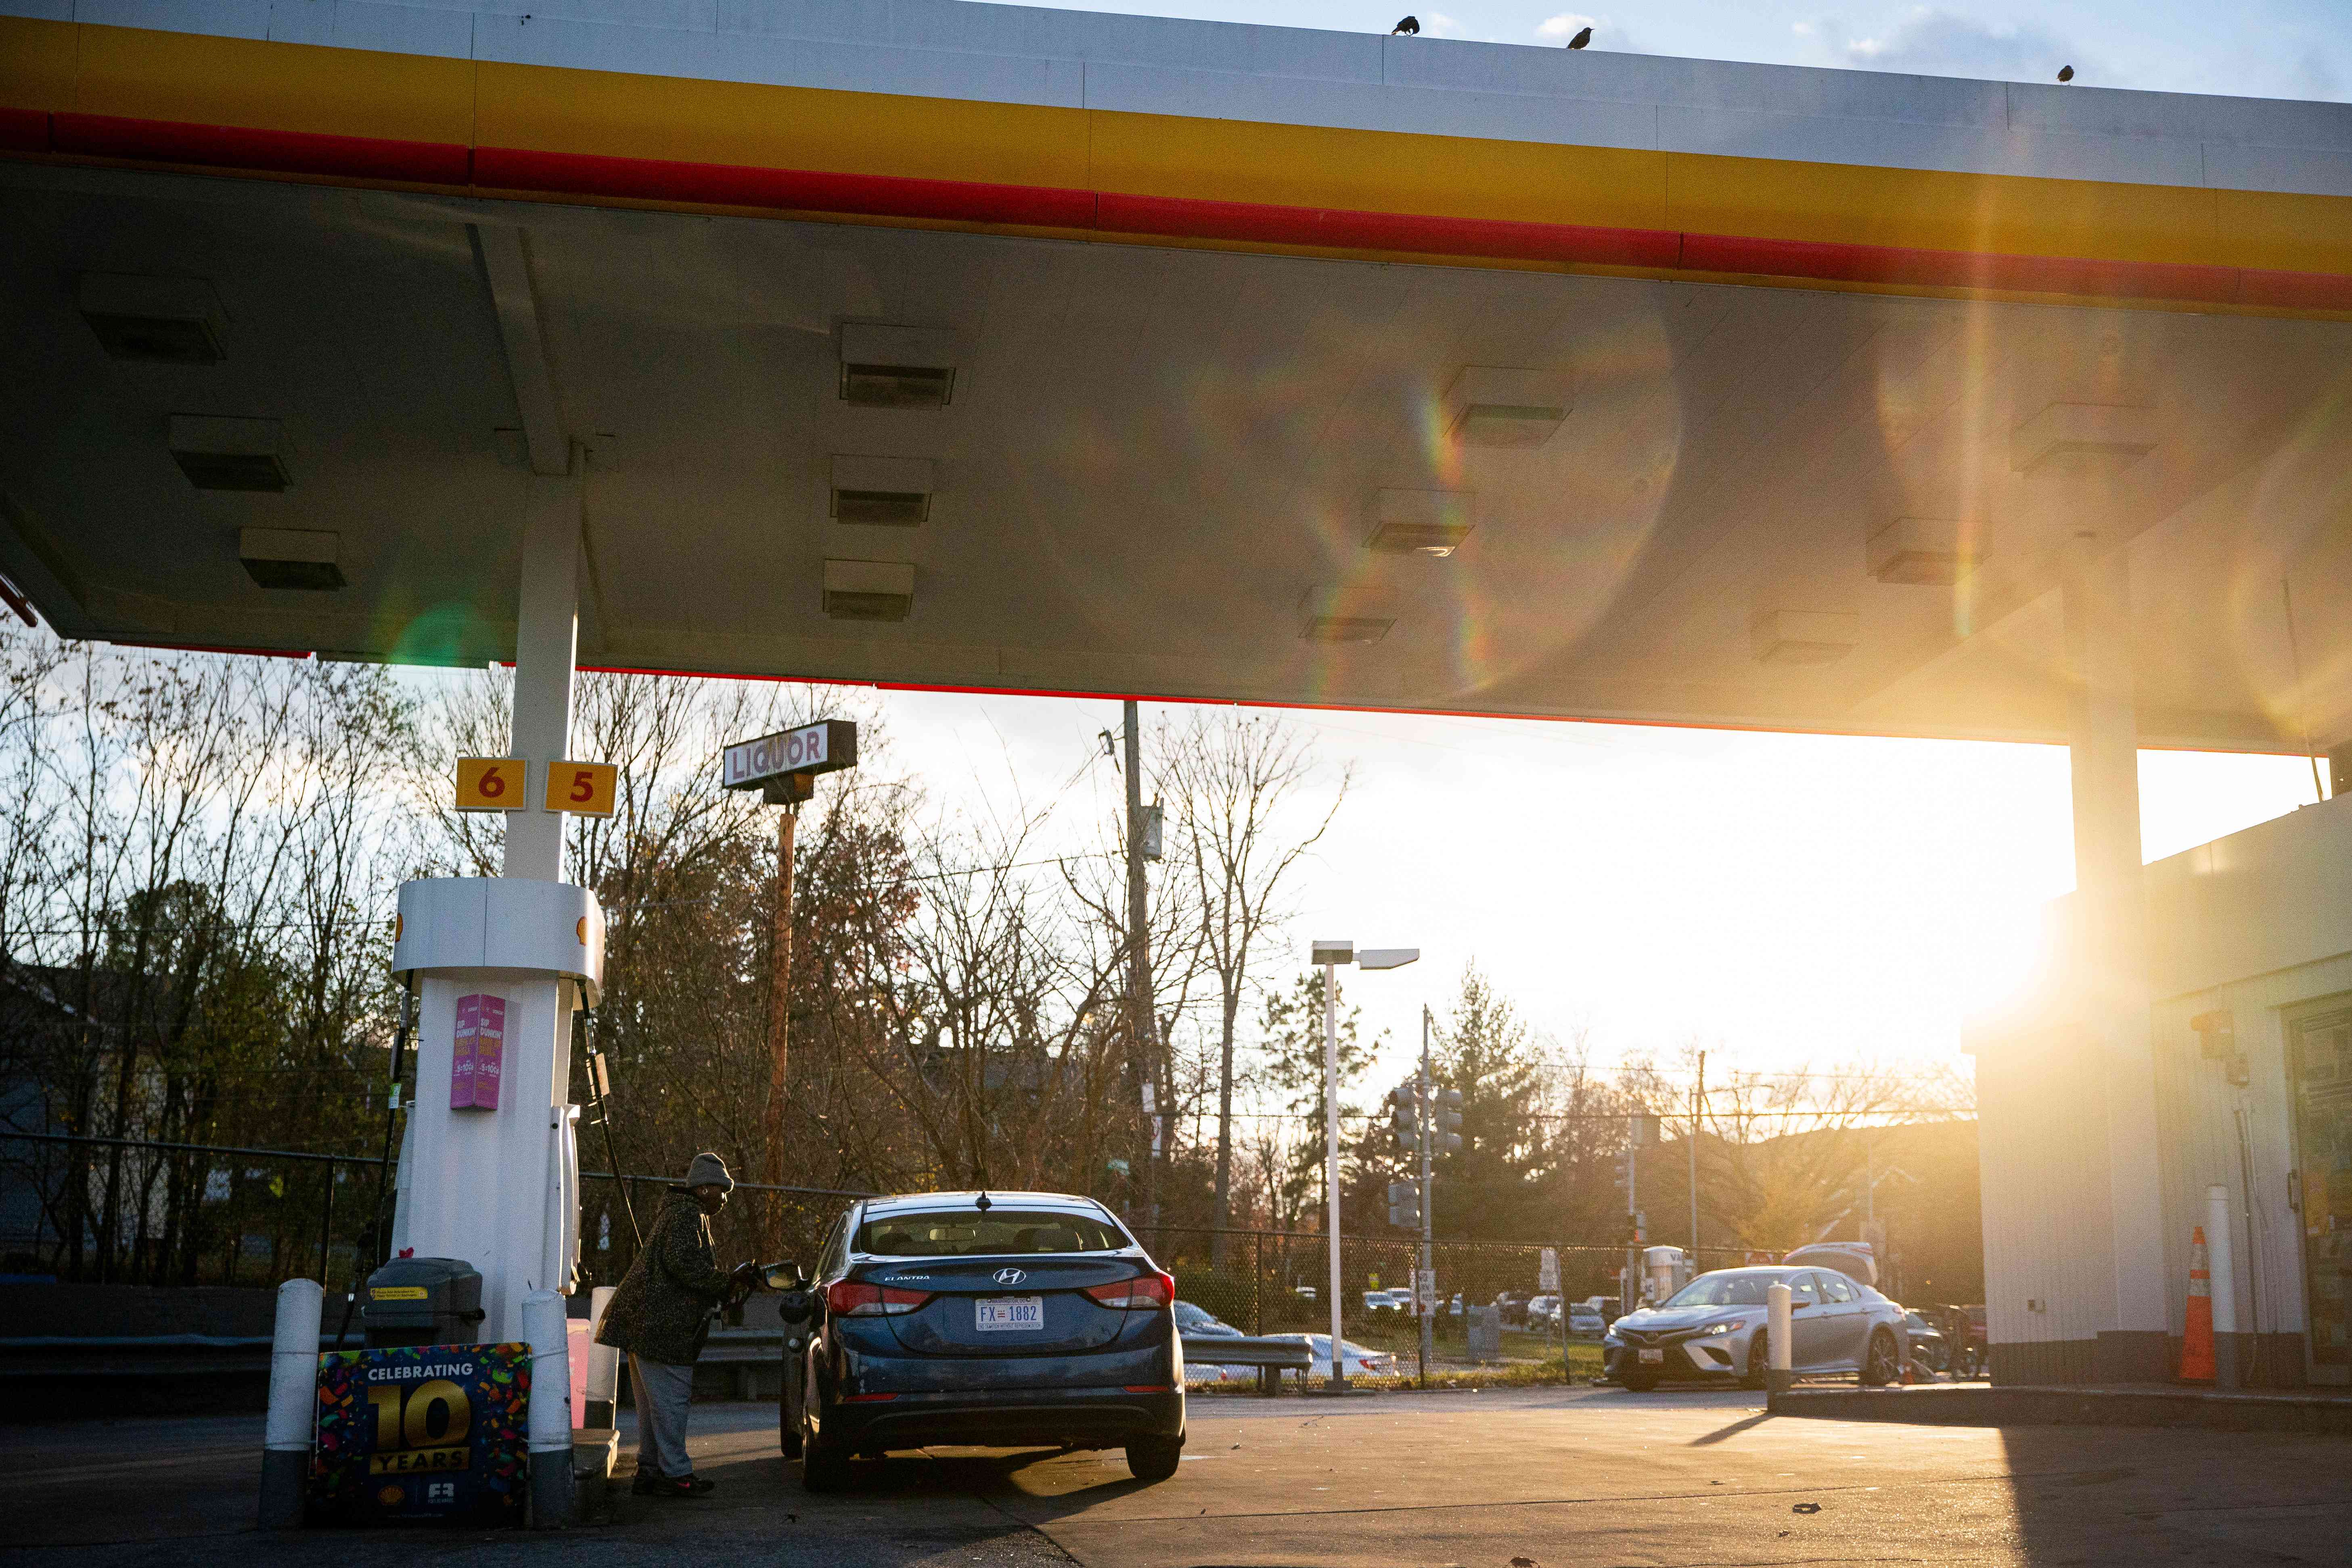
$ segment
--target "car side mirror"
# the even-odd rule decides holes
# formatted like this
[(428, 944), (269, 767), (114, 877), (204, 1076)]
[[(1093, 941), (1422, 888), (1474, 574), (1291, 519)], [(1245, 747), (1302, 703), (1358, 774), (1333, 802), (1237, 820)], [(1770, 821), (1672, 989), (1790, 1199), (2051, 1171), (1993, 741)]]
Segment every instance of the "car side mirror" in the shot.
[(782, 1291), (802, 1289), (805, 1284), (805, 1278), (798, 1263), (787, 1260), (765, 1265), (761, 1270), (761, 1279), (764, 1285), (772, 1290)]

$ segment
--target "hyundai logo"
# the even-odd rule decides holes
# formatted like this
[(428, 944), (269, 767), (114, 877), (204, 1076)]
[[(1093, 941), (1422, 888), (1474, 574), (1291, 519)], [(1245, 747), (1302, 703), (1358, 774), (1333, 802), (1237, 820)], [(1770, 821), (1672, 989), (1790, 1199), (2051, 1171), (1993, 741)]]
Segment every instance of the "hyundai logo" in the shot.
[(1025, 1271), (1017, 1268), (1007, 1268), (998, 1271), (993, 1277), (996, 1283), (1008, 1287), (1017, 1286), (1026, 1279)]

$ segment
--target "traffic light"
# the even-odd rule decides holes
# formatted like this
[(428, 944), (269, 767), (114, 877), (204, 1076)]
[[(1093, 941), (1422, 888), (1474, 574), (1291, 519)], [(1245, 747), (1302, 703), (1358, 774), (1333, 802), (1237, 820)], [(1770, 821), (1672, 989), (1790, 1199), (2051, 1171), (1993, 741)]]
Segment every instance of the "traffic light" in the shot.
[(1418, 1149), (1419, 1128), (1417, 1087), (1408, 1080), (1391, 1089), (1390, 1096), (1393, 1136), (1400, 1150), (1410, 1152)]
[(1410, 1181), (1391, 1182), (1388, 1187), (1389, 1207), (1389, 1221), (1391, 1226), (1402, 1228), (1418, 1228), (1421, 1223), (1420, 1200), (1417, 1184)]
[(1435, 1141), (1435, 1152), (1448, 1154), (1460, 1153), (1464, 1147), (1464, 1139), (1458, 1131), (1464, 1122), (1460, 1108), (1463, 1102), (1462, 1091), (1457, 1089), (1446, 1089), (1438, 1098), (1438, 1108), (1433, 1129), (1439, 1135)]

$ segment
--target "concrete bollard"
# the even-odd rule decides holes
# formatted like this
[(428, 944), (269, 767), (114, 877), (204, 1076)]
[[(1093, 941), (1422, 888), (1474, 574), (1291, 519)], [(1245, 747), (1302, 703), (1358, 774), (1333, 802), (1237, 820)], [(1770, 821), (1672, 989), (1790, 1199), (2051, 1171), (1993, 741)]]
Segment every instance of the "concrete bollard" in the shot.
[(533, 1529), (566, 1527), (573, 1518), (575, 1491), (571, 1420), (569, 1342), (563, 1297), (543, 1289), (526, 1294), (521, 1305), (522, 1336), (531, 1348), (531, 1382), (528, 1407), (530, 1517)]
[(2237, 1303), (2231, 1226), (2231, 1203), (2228, 1186), (2215, 1184), (2207, 1187), (2207, 1220), (2208, 1267), (2214, 1342), (2216, 1389), (2242, 1387), (2244, 1370), (2240, 1363), (2241, 1345), (2235, 1310)]
[(616, 1348), (595, 1342), (595, 1337), (615, 1287), (601, 1285), (593, 1288), (588, 1328), (591, 1342), (583, 1426), (599, 1429), (617, 1426), (617, 1401), (620, 1353)]
[(279, 1287), (276, 1306), (258, 1521), (261, 1530), (288, 1530), (303, 1524), (316, 1413), (318, 1371), (324, 1291), (319, 1281), (290, 1279)]
[(1792, 1332), (1792, 1291), (1786, 1283), (1776, 1281), (1768, 1286), (1768, 1339), (1769, 1359), (1767, 1372), (1768, 1409), (1772, 1398), (1789, 1391), (1793, 1384)]

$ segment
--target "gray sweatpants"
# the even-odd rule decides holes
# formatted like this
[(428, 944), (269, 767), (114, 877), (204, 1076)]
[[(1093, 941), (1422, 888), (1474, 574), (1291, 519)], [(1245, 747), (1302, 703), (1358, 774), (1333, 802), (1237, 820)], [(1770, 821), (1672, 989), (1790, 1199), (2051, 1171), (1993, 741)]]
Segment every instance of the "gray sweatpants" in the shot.
[(694, 1367), (647, 1361), (633, 1353), (629, 1356), (638, 1430), (638, 1473), (680, 1479), (693, 1473), (686, 1445), (686, 1434), (693, 1382)]

